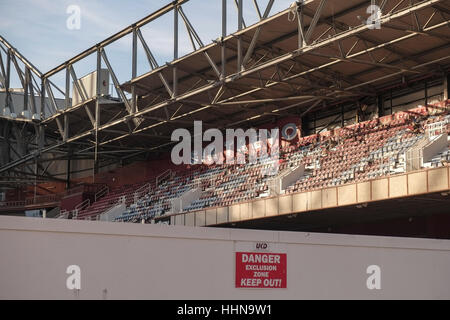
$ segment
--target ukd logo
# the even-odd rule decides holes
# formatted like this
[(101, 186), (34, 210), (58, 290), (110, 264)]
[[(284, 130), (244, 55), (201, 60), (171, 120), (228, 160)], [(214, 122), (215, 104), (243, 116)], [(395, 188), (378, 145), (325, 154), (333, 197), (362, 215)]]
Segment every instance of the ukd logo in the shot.
[(267, 250), (269, 247), (268, 243), (264, 242), (257, 242), (255, 246), (255, 249), (258, 250)]

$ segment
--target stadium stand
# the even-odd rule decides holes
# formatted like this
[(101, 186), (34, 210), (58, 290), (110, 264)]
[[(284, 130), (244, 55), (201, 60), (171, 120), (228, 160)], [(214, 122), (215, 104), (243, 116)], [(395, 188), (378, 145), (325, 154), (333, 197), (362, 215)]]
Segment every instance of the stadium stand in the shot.
[[(114, 221), (129, 222), (149, 221), (154, 218), (172, 212), (172, 201), (192, 189), (200, 188), (202, 194), (183, 209), (183, 212), (194, 211), (204, 208), (225, 206), (270, 195), (270, 182), (273, 177), (268, 170), (276, 164), (280, 164), (279, 171), (280, 175), (286, 170), (304, 165), (305, 173), (295, 182), (284, 190), (285, 193), (294, 193), (374, 179), (384, 176), (407, 172), (407, 151), (422, 142), (428, 142), (439, 135), (450, 133), (448, 109), (449, 101), (445, 101), (432, 105), (424, 106), (340, 128), (300, 138), (297, 143), (285, 146), (281, 151), (280, 161), (269, 158), (259, 159), (257, 164), (194, 166), (190, 169), (172, 172), (168, 179), (157, 185), (153, 182), (151, 192), (136, 200), (132, 193), (138, 186), (132, 186), (115, 191), (81, 214), (80, 218), (98, 214), (118, 201), (120, 197), (126, 196), (127, 210)], [(447, 148), (433, 156), (431, 160), (423, 163), (421, 167), (436, 167), (449, 165), (450, 153), (447, 141)]]
[(82, 202), (77, 209), (76, 213), (73, 218), (84, 219), (94, 219), (100, 214), (106, 211), (117, 204), (120, 201), (125, 202), (127, 206), (131, 205), (135, 201), (134, 196), (136, 190), (143, 186), (143, 184), (134, 184), (130, 185), (126, 185), (120, 186), (113, 189), (108, 193), (102, 197), (97, 201), (90, 205), (90, 201)]
[[(274, 195), (270, 184), (275, 178), (292, 169), (303, 165), (305, 170), (301, 176), (284, 189), (281, 193), (297, 193), (370, 180), (385, 176), (403, 173), (412, 169), (408, 167), (408, 151), (418, 146), (422, 146), (445, 133), (450, 133), (450, 116), (448, 112), (449, 100), (431, 105), (422, 106), (390, 115), (326, 131), (300, 138), (293, 143), (285, 145), (280, 151), (279, 157), (258, 158), (257, 163), (252, 163), (229, 165), (196, 165), (171, 169), (157, 177), (153, 175), (145, 181), (114, 186), (109, 188), (102, 184), (90, 186), (92, 195), (76, 205), (73, 210), (61, 210), (61, 217), (86, 220), (98, 220), (100, 215), (120, 204), (125, 204), (127, 210), (113, 220), (124, 222), (148, 222), (165, 214), (197, 211), (205, 208), (222, 207), (255, 199)], [(447, 166), (450, 161), (450, 152), (447, 141), (447, 148), (436, 153), (429, 159), (420, 163), (415, 169)], [(177, 211), (174, 206), (174, 202), (188, 192), (197, 189), (199, 194)], [(77, 187), (60, 195), (38, 197), (36, 201), (66, 197), (81, 188)], [(3, 202), (3, 207), (8, 208), (15, 204)], [(275, 167), (277, 175), (272, 172)], [(87, 190), (85, 185), (82, 190)]]

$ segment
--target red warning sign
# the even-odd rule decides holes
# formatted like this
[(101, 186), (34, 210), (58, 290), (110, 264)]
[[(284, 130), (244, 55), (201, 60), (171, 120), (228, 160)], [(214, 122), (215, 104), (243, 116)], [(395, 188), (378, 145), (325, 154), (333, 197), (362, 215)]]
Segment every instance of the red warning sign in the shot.
[(236, 252), (236, 275), (235, 284), (236, 288), (286, 288), (287, 282), (287, 274), (286, 272), (287, 258), (285, 253), (271, 253), (249, 252)]

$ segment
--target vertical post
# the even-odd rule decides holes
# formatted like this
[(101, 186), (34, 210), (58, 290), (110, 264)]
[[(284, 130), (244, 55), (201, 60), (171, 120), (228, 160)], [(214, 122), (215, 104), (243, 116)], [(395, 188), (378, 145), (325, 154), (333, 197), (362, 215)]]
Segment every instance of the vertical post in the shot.
[[(238, 53), (237, 60), (237, 71), (239, 74), (242, 70), (242, 40), (240, 35), (238, 36), (237, 51), (237, 55)], [(243, 26), (243, 1), (245, 0), (238, 0), (238, 31), (242, 30)]]
[(70, 175), (71, 169), (71, 160), (72, 152), (69, 146), (69, 149), (67, 153), (67, 161), (66, 184), (66, 190), (69, 190), (71, 186), (70, 184), (70, 180), (71, 174)]
[(298, 34), (298, 46), (299, 48), (303, 48), (306, 44), (306, 42), (303, 25), (303, 1), (298, 1), (297, 4), (297, 9), (296, 16), (297, 14)]
[(97, 49), (97, 65), (96, 72), (97, 70), (96, 77), (96, 93), (95, 116), (95, 147), (94, 162), (93, 183), (95, 183), (95, 176), (98, 172), (99, 168), (98, 143), (99, 144), (98, 130), (100, 125), (100, 105), (99, 101), (100, 97), (101, 73), (101, 51), (103, 50), (100, 46)]
[(40, 150), (44, 147), (45, 141), (45, 129), (43, 125), (39, 124), (38, 131), (38, 135), (37, 139), (38, 139), (37, 143), (39, 152), (40, 154)]
[(443, 89), (443, 100), (445, 100), (445, 101), (449, 99), (449, 95), (450, 87), (449, 88), (450, 81), (449, 83), (450, 73), (449, 75), (446, 71), (444, 74)]
[(301, 117), (301, 137), (303, 137), (309, 135), (310, 130), (309, 129), (309, 122), (306, 115), (302, 116)]
[[(136, 28), (133, 28), (133, 32), (132, 55), (132, 79), (135, 79), (137, 75), (137, 32)], [(132, 114), (134, 114), (137, 110), (137, 99), (135, 89), (135, 85), (133, 84), (131, 88), (132, 100)]]
[(45, 94), (46, 96), (45, 85), (46, 79), (44, 78), (42, 78), (41, 83), (41, 92), (40, 97), (41, 95), (40, 108), (40, 116), (41, 120), (45, 118)]
[[(67, 110), (70, 106), (70, 75), (69, 66), (66, 66), (65, 93), (65, 106)], [(68, 140), (69, 134), (69, 117), (68, 113), (65, 113), (64, 118), (64, 141)]]
[(222, 0), (222, 36), (221, 51), (222, 67), (221, 76), (221, 80), (223, 80), (226, 76), (226, 49), (225, 44), (223, 40), (226, 37), (227, 33), (227, 0)]
[(7, 55), (6, 72), (5, 87), (6, 91), (5, 102), (5, 107), (9, 108), (12, 113), (14, 111), (11, 109), (10, 100), (10, 83), (11, 63), (11, 54), (10, 50), (8, 50)]
[[(174, 60), (178, 60), (178, 6), (177, 4), (174, 8)], [(172, 98), (175, 98), (178, 94), (178, 82), (177, 67), (175, 64), (173, 67), (173, 96)]]
[(318, 133), (317, 132), (316, 123), (316, 116), (317, 112), (314, 112), (313, 116), (314, 116), (313, 120), (314, 134)]
[(35, 157), (34, 172), (34, 201), (33, 201), (35, 204), (37, 193), (37, 184), (38, 168), (38, 162), (37, 157)]
[(66, 70), (65, 87), (66, 85), (65, 92), (65, 103), (66, 109), (70, 107), (70, 67), (72, 66), (68, 65), (66, 66)]
[(378, 112), (378, 116), (380, 117), (384, 116), (384, 99), (382, 94), (379, 94), (377, 97)]
[(66, 112), (66, 114), (64, 114), (64, 130), (63, 128), (64, 132), (63, 141), (67, 141), (67, 140), (69, 136), (69, 116)]
[(30, 71), (27, 66), (26, 68), (25, 66), (24, 88), (24, 102), (23, 111), (28, 110), (29, 91), (30, 75)]
[(390, 91), (390, 113), (392, 116), (393, 110), (393, 101), (392, 88)]

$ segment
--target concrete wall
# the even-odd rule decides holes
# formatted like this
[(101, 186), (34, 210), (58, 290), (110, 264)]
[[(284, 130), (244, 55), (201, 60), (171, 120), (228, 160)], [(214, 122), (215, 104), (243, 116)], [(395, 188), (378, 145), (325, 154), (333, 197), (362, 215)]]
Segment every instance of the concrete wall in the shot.
[(448, 147), (448, 135), (449, 134), (445, 133), (437, 137), (424, 147), (422, 152), (423, 156), (423, 162), (427, 162), (431, 161), (434, 156), (443, 151)]
[[(157, 299), (297, 299), (323, 298), (386, 299), (401, 298), (450, 299), (450, 241), (401, 238), (243, 230), (168, 226), (8, 217), (0, 217), (0, 299), (22, 298), (29, 299), (118, 299), (122, 298)], [(267, 242), (269, 252), (287, 254), (287, 289), (235, 289), (235, 252), (252, 251), (256, 242)], [(68, 290), (65, 284), (69, 275), (65, 272), (70, 265), (80, 266), (81, 290)], [(380, 266), (381, 289), (368, 289), (366, 284), (368, 279), (367, 268), (373, 265)]]
[(304, 173), (305, 166), (306, 165), (302, 164), (296, 168), (284, 175), (280, 179), (280, 192), (296, 182)]
[(108, 210), (104, 213), (100, 215), (99, 220), (102, 221), (112, 221), (116, 218), (120, 216), (124, 213), (126, 209), (126, 204), (124, 203), (122, 203), (115, 206)]
[(202, 192), (201, 188), (195, 188), (189, 190), (180, 196), (180, 197), (170, 200), (171, 204), (171, 212), (174, 213), (179, 213), (189, 206), (192, 202), (200, 198)]

